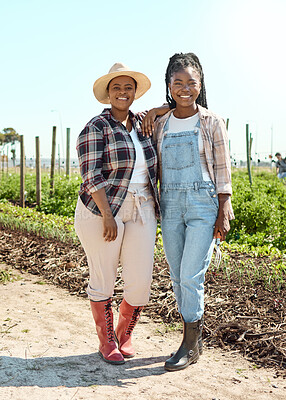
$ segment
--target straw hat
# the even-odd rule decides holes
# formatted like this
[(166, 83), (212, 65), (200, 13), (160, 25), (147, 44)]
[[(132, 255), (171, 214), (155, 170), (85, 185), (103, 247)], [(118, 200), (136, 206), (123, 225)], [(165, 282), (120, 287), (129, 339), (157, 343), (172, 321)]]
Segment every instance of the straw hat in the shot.
[(144, 93), (148, 91), (151, 86), (151, 83), (148, 77), (142, 73), (133, 71), (127, 66), (121, 63), (115, 63), (109, 70), (108, 74), (104, 75), (95, 81), (93, 87), (93, 91), (95, 96), (98, 101), (104, 104), (110, 104), (107, 89), (108, 83), (114, 78), (120, 76), (128, 76), (134, 79), (137, 83), (137, 87), (135, 95), (135, 99), (140, 98)]

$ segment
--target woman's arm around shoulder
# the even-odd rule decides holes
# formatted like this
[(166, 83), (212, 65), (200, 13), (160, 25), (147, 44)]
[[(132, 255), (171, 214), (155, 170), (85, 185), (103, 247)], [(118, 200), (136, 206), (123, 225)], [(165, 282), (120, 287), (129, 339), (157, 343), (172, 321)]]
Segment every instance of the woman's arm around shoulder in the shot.
[(141, 128), (143, 136), (147, 136), (147, 137), (151, 136), (154, 132), (155, 127), (154, 126), (155, 120), (157, 117), (165, 115), (170, 109), (168, 104), (166, 103), (159, 107), (153, 108), (149, 110), (143, 119), (142, 122)]

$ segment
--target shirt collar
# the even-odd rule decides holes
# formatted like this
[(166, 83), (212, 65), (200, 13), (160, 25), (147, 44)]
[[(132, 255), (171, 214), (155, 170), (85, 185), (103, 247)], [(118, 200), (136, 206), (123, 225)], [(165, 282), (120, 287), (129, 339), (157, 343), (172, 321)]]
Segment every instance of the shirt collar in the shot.
[[(111, 120), (117, 121), (113, 116), (111, 112), (111, 109), (110, 108), (106, 108), (102, 111), (101, 116), (107, 119), (113, 119)], [(129, 110), (129, 115), (133, 123), (134, 122), (135, 124), (136, 120), (135, 115)]]
[[(133, 128), (140, 131), (141, 133), (141, 129), (139, 121), (137, 120), (135, 115), (129, 110), (129, 116), (131, 120)], [(102, 111), (101, 116), (108, 120), (113, 120), (114, 122), (118, 122), (118, 120), (114, 118), (112, 114), (111, 115), (111, 110), (110, 108), (106, 108)]]
[[(209, 115), (209, 110), (199, 105), (198, 106), (199, 119), (203, 119)], [(165, 124), (165, 123), (172, 113), (173, 113), (174, 109), (173, 109), (169, 111), (166, 114), (160, 118), (160, 123)]]
[(199, 105), (198, 104), (198, 108), (199, 118), (202, 119), (203, 119), (209, 115), (209, 113), (208, 109), (205, 108)]

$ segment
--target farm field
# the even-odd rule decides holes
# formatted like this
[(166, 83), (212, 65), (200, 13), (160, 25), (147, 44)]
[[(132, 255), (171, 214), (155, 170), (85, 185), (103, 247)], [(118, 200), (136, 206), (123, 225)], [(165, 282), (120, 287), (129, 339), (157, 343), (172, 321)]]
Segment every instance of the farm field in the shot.
[[(0, 399), (11, 400), (38, 400), (42, 398), (50, 400), (114, 400), (120, 398), (134, 400), (161, 400), (165, 399), (208, 400), (212, 399), (229, 400), (281, 400), (285, 398), (286, 386), (282, 376), (278, 376), (274, 368), (259, 368), (236, 351), (205, 346), (204, 351), (198, 362), (185, 370), (174, 373), (167, 373), (163, 367), (166, 357), (179, 345), (180, 336), (176, 330), (169, 329), (162, 322), (156, 323), (145, 314), (141, 317), (134, 333), (133, 341), (136, 348), (136, 357), (127, 361), (124, 365), (115, 366), (102, 362), (97, 352), (98, 342), (87, 299), (77, 296), (71, 296), (69, 292), (50, 283), (41, 276), (30, 274), (0, 265), (3, 269), (9, 273), (12, 280), (1, 287), (0, 294), (0, 318), (3, 344), (0, 348)], [(115, 321), (119, 317), (115, 306), (114, 307)]]
[[(265, 171), (255, 171), (253, 175), (253, 186), (250, 188), (246, 172), (240, 170), (233, 172), (233, 206), (236, 217), (226, 243), (222, 245), (222, 262), (218, 269), (213, 262), (206, 276), (206, 303), (204, 341), (206, 347), (216, 347), (242, 354), (258, 367), (275, 368), (277, 376), (286, 376), (286, 343), (285, 288), (286, 267), (285, 254), (286, 231), (285, 213), (286, 207), (285, 192), (286, 188), (272, 173)], [(43, 178), (43, 202), (40, 210), (35, 207), (34, 175), (29, 175), (26, 180), (27, 202), (32, 208), (21, 209), (10, 202), (17, 204), (17, 176), (12, 174), (8, 179), (2, 178), (0, 193), (0, 261), (21, 270), (38, 275), (80, 297), (84, 297), (88, 276), (86, 261), (83, 251), (77, 240), (73, 230), (73, 215), (80, 179), (76, 174), (69, 181), (64, 177), (58, 176), (53, 197), (49, 199), (49, 188), (48, 177)], [(160, 228), (158, 227), (151, 301), (143, 313), (157, 323), (163, 323), (166, 330), (181, 330), (181, 326), (176, 308), (163, 249)], [(119, 275), (116, 285), (114, 300), (119, 305), (122, 291), (122, 282)], [(3, 276), (3, 280), (8, 279), (7, 272)]]

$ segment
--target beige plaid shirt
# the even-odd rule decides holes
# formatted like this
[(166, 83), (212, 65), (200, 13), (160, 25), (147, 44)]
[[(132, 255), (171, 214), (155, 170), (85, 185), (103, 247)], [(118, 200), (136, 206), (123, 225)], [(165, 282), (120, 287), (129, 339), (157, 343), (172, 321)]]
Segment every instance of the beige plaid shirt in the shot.
[[(207, 166), (210, 176), (216, 187), (217, 194), (232, 194), (231, 179), (231, 165), (229, 151), (229, 145), (226, 127), (224, 120), (220, 117), (208, 110), (198, 105), (198, 109), (201, 131), (205, 153)], [(156, 120), (154, 138), (157, 144), (157, 148), (159, 164), (159, 180), (161, 181), (162, 162), (161, 151), (165, 131), (164, 130), (165, 125), (173, 109), (163, 116)], [(229, 216), (231, 220), (234, 218), (232, 207), (230, 207), (231, 211)]]

